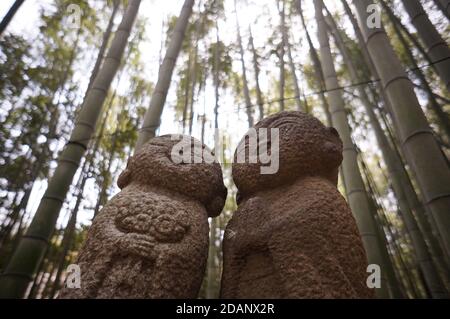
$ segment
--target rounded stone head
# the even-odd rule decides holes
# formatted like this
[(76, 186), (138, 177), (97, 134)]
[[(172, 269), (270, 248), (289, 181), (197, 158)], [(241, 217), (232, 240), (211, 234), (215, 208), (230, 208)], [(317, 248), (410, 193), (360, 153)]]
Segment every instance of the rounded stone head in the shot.
[[(302, 112), (286, 111), (269, 116), (255, 125), (257, 140), (257, 150), (258, 158), (255, 164), (245, 155), (245, 163), (238, 159), (238, 153), (245, 151), (248, 155), (252, 143), (251, 139), (244, 137), (241, 141), (234, 155), (234, 162), (232, 168), (233, 179), (238, 189), (241, 198), (258, 191), (290, 183), (303, 176), (322, 176), (337, 184), (338, 168), (342, 161), (342, 142), (336, 130), (325, 126), (317, 118)], [(260, 168), (269, 164), (261, 163), (259, 155), (263, 142), (272, 161), (278, 160), (278, 170), (271, 174), (263, 174)], [(261, 129), (267, 129), (267, 133), (261, 135)]]
[(122, 189), (131, 184), (143, 184), (159, 187), (176, 192), (199, 201), (204, 205), (210, 217), (215, 217), (221, 214), (227, 195), (227, 190), (224, 184), (220, 164), (211, 161), (212, 151), (199, 141), (189, 136), (177, 135), (164, 135), (152, 139), (140, 149), (128, 160), (127, 167), (118, 179), (118, 186)]

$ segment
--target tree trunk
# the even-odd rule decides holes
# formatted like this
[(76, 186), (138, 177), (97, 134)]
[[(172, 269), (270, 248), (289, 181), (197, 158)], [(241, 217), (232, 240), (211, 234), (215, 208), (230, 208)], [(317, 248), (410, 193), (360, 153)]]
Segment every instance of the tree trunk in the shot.
[[(112, 94), (106, 107), (106, 113), (104, 116), (103, 121), (100, 127), (97, 135), (98, 137), (92, 151), (91, 156), (94, 156), (98, 149), (107, 121), (117, 95), (117, 89), (124, 73), (125, 63), (122, 63), (119, 69), (119, 74), (118, 78), (117, 85)], [(99, 196), (98, 194), (96, 205), (95, 205), (93, 218), (95, 218), (100, 209), (100, 206), (104, 205), (106, 198), (106, 193), (108, 185), (104, 179), (98, 183), (99, 187), (101, 182), (101, 190)], [(109, 172), (112, 165), (112, 160), (115, 154), (116, 145), (116, 141), (117, 131), (112, 134), (112, 142), (111, 140), (112, 148), (109, 154), (108, 161), (108, 165), (106, 171)], [(133, 48), (136, 44), (133, 40), (130, 44), (128, 52), (125, 58), (125, 62), (129, 59)], [(117, 117), (115, 122), (119, 122), (119, 117)], [(93, 161), (93, 158), (89, 159)]]
[(216, 291), (217, 272), (217, 268), (215, 263), (216, 253), (216, 238), (217, 218), (211, 218), (210, 229), (209, 248), (208, 252), (207, 271), (207, 284), (206, 295), (207, 299), (217, 298)]
[(217, 20), (216, 21), (215, 25), (216, 33), (216, 45), (214, 53), (214, 75), (213, 82), (215, 89), (215, 99), (214, 114), (215, 118), (214, 125), (215, 130), (217, 130), (219, 125), (218, 122), (219, 98), (220, 99), (219, 91), (220, 79), (220, 49), (219, 45), (220, 41), (219, 34), (219, 30)]
[[(192, 135), (193, 126), (194, 118), (194, 112), (195, 114), (194, 106), (199, 96), (201, 88), (201, 84), (198, 81), (198, 53), (199, 49), (200, 33), (203, 26), (204, 28), (204, 20), (201, 14), (197, 20), (196, 19), (195, 26), (195, 41), (193, 47), (193, 58), (192, 65), (190, 65), (190, 81), (192, 82), (191, 87), (191, 91), (189, 103), (189, 135)], [(202, 1), (198, 1), (198, 11), (200, 15), (201, 9)], [(196, 97), (196, 94), (197, 88), (198, 86), (198, 93)]]
[[(440, 236), (434, 222), (433, 216), (430, 216), (431, 212), (426, 213), (424, 206), (418, 196), (411, 180), (403, 164), (397, 166), (403, 171), (402, 176), (404, 177), (402, 180), (404, 191), (410, 207), (415, 211), (420, 227), (427, 240), (432, 248), (433, 256), (439, 260), (439, 264), (448, 265), (448, 259), (444, 257), (442, 250), (439, 244), (438, 239)], [(353, 14), (346, 0), (342, 0), (342, 3), (346, 12), (352, 24), (363, 54), (364, 60), (371, 70), (372, 78), (379, 79), (379, 76), (368, 50), (364, 40), (363, 35)], [(383, 87), (380, 82), (377, 82), (377, 86), (387, 110), (392, 110), (392, 107)], [(399, 158), (402, 158), (396, 147), (393, 135), (384, 113), (381, 110), (381, 114), (385, 124), (389, 132), (389, 136), (394, 146), (394, 150)], [(434, 231), (431, 233), (430, 225)], [(443, 269), (447, 269), (447, 267), (443, 267)]]
[(61, 242), (62, 251), (57, 261), (57, 268), (55, 278), (51, 289), (49, 298), (53, 299), (61, 285), (60, 280), (61, 276), (66, 264), (66, 258), (73, 241), (73, 237), (75, 233), (76, 229), (76, 224), (79, 207), (82, 201), (85, 184), (87, 180), (88, 172), (86, 172), (81, 183), (75, 206), (71, 214), (68, 222), (65, 228), (63, 238)]
[[(326, 89), (329, 90), (328, 96), (332, 121), (333, 126), (337, 129), (343, 142), (344, 158), (342, 166), (343, 172), (349, 204), (357, 223), (367, 255), (369, 264), (376, 264), (380, 266), (383, 274), (390, 263), (386, 258), (387, 254), (386, 247), (382, 246), (377, 238), (377, 230), (374, 218), (371, 212), (369, 199), (366, 193), (365, 186), (358, 166), (357, 153), (351, 137), (351, 130), (348, 122), (343, 98), (342, 97), (342, 91), (339, 87), (328, 39), (325, 21), (322, 13), (323, 7), (322, 0), (314, 0), (320, 47), (320, 57), (322, 62), (323, 74), (325, 81)], [(388, 283), (382, 275), (381, 288), (377, 288), (376, 292), (379, 297), (385, 298), (389, 296)]]
[[(390, 145), (379, 123), (373, 108), (366, 93), (362, 86), (356, 86), (361, 101), (366, 111), (373, 129), (387, 166), (395, 194), (396, 194), (399, 206), (405, 225), (411, 239), (415, 252), (416, 259), (424, 275), (425, 280), (433, 298), (445, 298), (447, 295), (444, 285), (441, 280), (430, 255), (428, 251), (426, 243), (420, 232), (412, 211), (406, 199), (403, 189), (404, 186), (402, 182), (403, 179), (399, 174), (404, 171), (397, 167), (402, 163), (401, 158), (397, 157)], [(350, 53), (346, 47), (336, 24), (330, 15), (327, 15), (328, 21), (337, 46), (341, 53), (344, 63), (347, 67), (353, 84), (359, 83), (360, 80), (358, 76), (357, 69), (352, 60)]]
[(395, 33), (400, 41), (403, 47), (406, 54), (412, 65), (415, 74), (422, 84), (425, 91), (428, 96), (428, 99), (432, 109), (436, 115), (441, 127), (449, 140), (450, 142), (450, 119), (449, 115), (445, 112), (436, 100), (433, 94), (433, 92), (425, 76), (422, 71), (419, 67), (411, 51), (407, 42), (400, 29), (398, 24), (399, 20), (394, 14), (384, 1), (380, 1), (385, 10), (388, 14), (392, 23)]
[(248, 84), (246, 69), (244, 55), (244, 51), (240, 29), (239, 21), (237, 11), (236, 0), (234, 2), (235, 15), (237, 32), (238, 42), (242, 72), (243, 90), (245, 102), (245, 107), (248, 120), (249, 127), (253, 127), (254, 123), (252, 112), (252, 104)]
[(429, 19), (422, 6), (419, 0), (401, 0), (410, 18), (412, 23), (416, 29), (420, 38), (424, 44), (429, 55), (432, 61), (435, 65), (439, 75), (447, 90), (450, 91), (450, 49)]
[(116, 33), (107, 57), (82, 105), (78, 119), (69, 141), (60, 156), (58, 165), (53, 176), (49, 181), (48, 187), (44, 195), (28, 230), (21, 240), (19, 245), (0, 279), (0, 297), (7, 298), (19, 298), (23, 296), (42, 259), (59, 215), (60, 210), (81, 160), (95, 131), (95, 126), (111, 83), (117, 71), (141, 2), (140, 0), (130, 0), (122, 21)]
[[(5, 236), (9, 236), (10, 228), (11, 223), (15, 223), (17, 218), (15, 212), (16, 208), (20, 205), (20, 201), (18, 204), (17, 201), (19, 197), (19, 193), (20, 192), (16, 191), (10, 205), (9, 206), (13, 208), (12, 211), (11, 211), (4, 216), (2, 216), (2, 222), (0, 228), (0, 250), (1, 250)], [(19, 175), (21, 175), (20, 172)], [(23, 194), (22, 197), (24, 196)]]
[[(197, 81), (197, 53), (194, 53), (194, 59), (192, 69), (191, 82), (192, 80), (190, 96), (188, 107), (189, 109), (189, 119), (188, 134), (192, 136), (195, 109), (194, 111), (194, 105), (196, 101), (196, 89), (198, 84)], [(198, 95), (197, 98), (198, 100)]]
[[(372, 210), (374, 214), (375, 219), (378, 232), (378, 240), (391, 251), (387, 258), (391, 259), (392, 267), (387, 267), (385, 271), (387, 279), (391, 283), (395, 283), (395, 287), (391, 285), (391, 298), (398, 299), (404, 298), (408, 287), (410, 287), (414, 298), (416, 298), (419, 294), (415, 280), (413, 278), (413, 273), (410, 265), (406, 262), (399, 243), (397, 239), (399, 232), (393, 229), (392, 223), (389, 219), (384, 208), (379, 204), (376, 198), (381, 196), (377, 189), (376, 185), (366, 164), (365, 163), (363, 156), (360, 157), (361, 168), (367, 182), (368, 194)], [(405, 286), (404, 281), (406, 281), (409, 286)], [(394, 271), (394, 264), (395, 266), (397, 271)], [(386, 238), (390, 238), (389, 242)], [(388, 257), (392, 255), (392, 259)], [(402, 280), (403, 276), (406, 280)]]
[(312, 60), (316, 76), (316, 80), (320, 91), (319, 96), (322, 103), (322, 107), (326, 117), (327, 121), (327, 125), (332, 125), (332, 122), (329, 105), (324, 93), (325, 89), (325, 81), (320, 60), (320, 59), (311, 39), (304, 17), (302, 10), (301, 0), (297, 0), (297, 10), (301, 18), (302, 25), (306, 35), (307, 40), (309, 47), (309, 51), (311, 59)]
[(96, 61), (89, 80), (88, 89), (85, 94), (87, 94), (93, 83), (104, 60), (104, 55), (108, 46), (114, 24), (114, 21), (120, 6), (120, 0), (114, 0), (112, 13), (110, 17), (106, 31), (103, 35), (103, 39), (97, 56)]
[(161, 39), (159, 55), (159, 67), (160, 69), (163, 61), (163, 52), (165, 45), (165, 21), (166, 20), (162, 19), (161, 32)]
[[(186, 125), (188, 120), (188, 115), (190, 96), (190, 87), (191, 81), (190, 79), (191, 73), (190, 69), (192, 64), (192, 54), (190, 51), (188, 59), (188, 68), (186, 74), (185, 84), (184, 89), (184, 102), (183, 109), (182, 122), (183, 120), (182, 126), (183, 130), (183, 134), (185, 134)], [(161, 66), (160, 69), (161, 71)], [(191, 122), (190, 120), (189, 123)]]
[(17, 12), (25, 0), (16, 0), (11, 7), (0, 23), (0, 36), (2, 35)]
[(111, 109), (111, 105), (110, 104), (107, 111), (104, 116), (100, 127), (99, 128), (97, 136), (98, 136), (90, 153), (87, 157), (81, 169), (81, 173), (77, 188), (78, 189), (78, 193), (75, 205), (73, 209), (68, 222), (64, 231), (63, 238), (61, 243), (62, 247), (62, 251), (58, 261), (58, 266), (54, 281), (50, 293), (50, 298), (53, 299), (61, 285), (60, 281), (65, 265), (66, 256), (70, 249), (76, 229), (77, 216), (83, 197), (84, 190), (86, 183), (90, 177), (90, 173), (94, 164), (94, 159), (100, 145), (101, 139), (103, 135), (109, 113)]
[[(210, 223), (209, 244), (207, 266), (207, 277), (206, 298), (208, 299), (217, 298), (216, 291), (216, 284), (218, 277), (216, 264), (215, 263), (216, 251), (215, 242), (216, 244), (217, 235), (216, 228), (218, 227), (217, 218), (212, 218)], [(219, 91), (219, 61), (220, 63), (219, 54), (220, 54), (219, 47), (219, 37), (218, 28), (216, 22), (216, 46), (214, 56), (214, 74), (215, 96), (215, 106), (214, 111), (215, 115), (214, 124), (215, 122), (215, 127), (216, 131), (218, 127), (218, 116), (219, 98), (220, 100)], [(202, 129), (202, 137), (204, 136), (204, 132)], [(218, 135), (218, 132), (214, 133)], [(217, 156), (220, 154), (216, 154)], [(203, 143), (203, 137), (202, 140)]]
[(289, 41), (286, 28), (284, 28), (285, 36), (285, 45), (286, 45), (289, 62), (293, 84), (294, 86), (294, 90), (296, 97), (295, 99), (298, 111), (306, 112), (306, 107), (302, 104), (301, 99), (302, 94), (298, 83), (298, 80), (296, 72), (296, 67), (293, 58), (292, 54), (291, 45)]
[(166, 52), (165, 57), (160, 69), (157, 83), (150, 102), (150, 105), (145, 114), (142, 126), (140, 130), (136, 146), (135, 151), (139, 150), (142, 146), (156, 135), (156, 131), (159, 126), (171, 80), (176, 61), (180, 51), (194, 4), (194, 0), (185, 0), (185, 1), (173, 32), (171, 40)]
[(0, 248), (6, 243), (17, 223), (21, 220), (21, 215), (25, 214), (25, 210), (33, 188), (33, 185), (30, 183), (25, 189), (19, 204), (14, 206), (10, 215), (9, 216), (9, 221), (2, 229), (0, 233)]
[(359, 29), (358, 23), (351, 10), (346, 0), (341, 0), (345, 11), (350, 20), (357, 38), (358, 42), (361, 47), (363, 57), (366, 63), (370, 70), (371, 78), (374, 82), (376, 79), (376, 85), (378, 90), (381, 94), (385, 107), (389, 110), (391, 107), (390, 102), (386, 95), (384, 88), (381, 84), (379, 80), (379, 76), (368, 50), (365, 44), (364, 38), (360, 28)]
[[(279, 56), (280, 64), (279, 92), (280, 111), (285, 111), (285, 102), (284, 104), (285, 96), (285, 49), (286, 41), (285, 10), (285, 0), (280, 0), (278, 1), (280, 20), (280, 24), (281, 42), (279, 45), (279, 53), (277, 49), (277, 51)], [(281, 7), (279, 6), (281, 1)]]
[(29, 299), (36, 299), (40, 292), (41, 292), (44, 281), (45, 276), (51, 268), (52, 261), (56, 255), (56, 249), (51, 249), (55, 247), (55, 243), (61, 235), (61, 230), (56, 228), (51, 237), (50, 241), (54, 240), (53, 244), (48, 245), (44, 255), (44, 258), (42, 262), (36, 275), (30, 290), (26, 298)]
[(436, 5), (449, 20), (450, 20), (450, 0), (434, 0), (434, 1)]
[[(97, 201), (96, 205), (94, 209), (94, 218), (95, 218), (100, 210), (100, 206), (104, 205), (107, 199), (107, 190), (109, 185), (108, 184), (104, 179), (103, 181), (100, 193), (97, 199)], [(113, 134), (111, 142), (112, 147), (107, 160), (108, 161), (108, 165), (106, 171), (110, 173), (111, 169), (116, 151), (117, 145), (117, 136), (119, 133), (119, 129), (117, 129)], [(119, 122), (119, 120), (117, 117), (116, 121)]]
[[(397, 25), (397, 26), (401, 28), (404, 33), (413, 44), (414, 46), (419, 52), (422, 56), (426, 62), (427, 64), (431, 65), (431, 66), (435, 72), (438, 72), (437, 67), (435, 64), (433, 64), (432, 60), (426, 50), (417, 38), (417, 37), (410, 33), (409, 31), (399, 18), (395, 15), (392, 15), (392, 17)], [(386, 4), (384, 1), (380, 1), (381, 5), (385, 8), (386, 8)]]
[(256, 49), (254, 45), (254, 40), (252, 35), (252, 31), (249, 25), (249, 36), (250, 34), (249, 40), (250, 48), (252, 52), (253, 58), (253, 63), (255, 78), (256, 94), (258, 107), (259, 109), (259, 120), (262, 120), (264, 117), (264, 101), (263, 99), (259, 81), (259, 74), (260, 72), (258, 60), (258, 55)]
[(426, 207), (432, 214), (437, 224), (439, 232), (443, 241), (448, 256), (450, 252), (450, 218), (448, 211), (450, 204), (450, 171), (446, 160), (428, 124), (415, 94), (414, 89), (391, 45), (383, 27), (368, 29), (366, 22), (368, 15), (366, 9), (368, 5), (373, 4), (373, 0), (354, 0), (363, 34), (365, 38), (367, 47), (377, 70), (391, 105), (391, 114), (398, 138), (404, 150), (405, 157), (418, 179)]
[[(437, 99), (441, 101), (444, 104), (450, 104), (450, 99), (447, 98), (433, 92), (433, 96)], [(423, 86), (416, 84), (413, 83), (414, 87), (419, 89), (423, 91), (427, 91), (426, 90)]]

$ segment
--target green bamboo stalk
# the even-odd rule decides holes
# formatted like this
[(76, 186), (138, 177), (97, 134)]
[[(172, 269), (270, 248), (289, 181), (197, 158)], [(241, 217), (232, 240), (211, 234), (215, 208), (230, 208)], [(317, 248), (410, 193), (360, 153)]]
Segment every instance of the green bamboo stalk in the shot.
[(395, 15), (389, 7), (384, 1), (380, 1), (380, 2), (390, 18), (394, 29), (394, 31), (400, 41), (409, 60), (412, 65), (415, 74), (420, 81), (428, 96), (429, 102), (432, 108), (438, 119), (439, 123), (447, 137), (450, 139), (450, 116), (443, 110), (441, 106), (437, 101), (433, 94), (433, 91), (430, 86), (424, 74), (418, 65), (411, 51), (405, 38), (401, 32), (399, 24), (401, 22)]
[(150, 105), (145, 114), (143, 122), (137, 142), (135, 150), (139, 150), (145, 143), (156, 135), (156, 131), (160, 124), (160, 121), (171, 80), (176, 61), (180, 51), (194, 3), (194, 0), (185, 0), (185, 1), (173, 32), (171, 40), (159, 72), (158, 80), (150, 102)]
[(0, 278), (0, 298), (22, 298), (29, 283), (32, 279), (42, 259), (49, 240), (55, 226), (61, 207), (90, 140), (95, 130), (96, 123), (99, 116), (109, 88), (120, 64), (129, 36), (140, 6), (141, 0), (130, 0), (120, 25), (115, 35), (107, 56), (81, 108), (76, 124), (69, 141), (59, 158), (58, 165), (53, 176), (49, 181), (48, 187), (42, 199), (27, 233), (23, 236), (18, 247)]
[(0, 23), (0, 36), (2, 35), (17, 12), (24, 2), (26, 0), (16, 0), (11, 7)]
[(235, 20), (236, 18), (237, 37), (239, 50), (241, 67), (242, 68), (242, 72), (243, 90), (245, 102), (245, 110), (247, 115), (248, 123), (249, 127), (253, 127), (254, 123), (252, 112), (252, 102), (250, 96), (250, 90), (249, 92), (247, 73), (244, 56), (244, 51), (241, 34), (239, 21), (238, 17), (237, 10), (236, 0), (234, 2)]
[(385, 257), (387, 256), (386, 247), (382, 246), (377, 238), (377, 230), (374, 218), (371, 212), (369, 200), (366, 193), (365, 186), (358, 166), (357, 157), (357, 153), (351, 137), (351, 133), (347, 118), (344, 101), (342, 95), (342, 90), (337, 89), (339, 85), (337, 78), (327, 34), (325, 19), (322, 12), (323, 8), (323, 4), (322, 0), (314, 0), (320, 47), (320, 58), (322, 63), (323, 73), (325, 80), (326, 89), (330, 91), (328, 94), (332, 124), (337, 130), (343, 142), (344, 157), (342, 168), (345, 181), (348, 201), (358, 226), (367, 255), (369, 264), (376, 264), (380, 266), (382, 270), (382, 281), (381, 288), (376, 289), (377, 296), (381, 298), (387, 298), (389, 295), (389, 284), (384, 277), (385, 269), (390, 266), (390, 261)]
[[(286, 42), (286, 38), (287, 32), (286, 34), (285, 15), (285, 0), (278, 0), (277, 4), (280, 17), (280, 27), (279, 25), (281, 36), (281, 42), (279, 45), (279, 53), (277, 49), (277, 54), (279, 58), (280, 62), (279, 88), (279, 95), (280, 111), (285, 111), (285, 102), (284, 104), (285, 96), (285, 58)], [(281, 1), (281, 6), (280, 4)]]
[(410, 18), (412, 23), (416, 29), (420, 38), (425, 46), (428, 54), (435, 65), (440, 77), (448, 91), (450, 91), (450, 48), (438, 32), (429, 19), (422, 6), (419, 0), (401, 0)]
[(435, 220), (448, 256), (450, 249), (450, 216), (447, 211), (450, 206), (450, 169), (431, 130), (415, 94), (414, 89), (391, 45), (383, 27), (375, 28), (369, 28), (366, 23), (368, 16), (367, 7), (372, 4), (373, 0), (352, 0), (358, 12), (359, 24), (362, 30), (367, 48), (374, 63), (391, 105), (390, 110), (396, 132), (403, 149), (406, 159), (417, 177), (427, 209), (431, 212)]
[(252, 33), (250, 25), (249, 28), (249, 41), (250, 49), (252, 53), (252, 60), (254, 69), (255, 81), (256, 94), (257, 102), (259, 110), (259, 120), (262, 120), (264, 117), (264, 102), (260, 86), (259, 78), (260, 70), (258, 60), (258, 56), (254, 43), (254, 39)]
[[(327, 121), (327, 125), (332, 125), (332, 122), (329, 105), (324, 93), (325, 89), (325, 80), (323, 75), (321, 62), (318, 54), (314, 46), (306, 24), (302, 10), (301, 0), (297, 0), (297, 11), (300, 16), (302, 25), (305, 32), (306, 37), (309, 47), (310, 58), (313, 63), (314, 68), (319, 89), (320, 89), (319, 93), (319, 97), (321, 101), (322, 107), (326, 117)], [(341, 174), (342, 179), (344, 179), (343, 175)]]
[[(425, 208), (418, 196), (415, 188), (405, 168), (403, 159), (397, 147), (398, 142), (395, 138), (390, 125), (386, 117), (386, 111), (380, 109), (380, 114), (387, 130), (388, 136), (394, 151), (402, 161), (397, 164), (397, 168), (401, 171), (403, 189), (409, 205), (414, 212), (422, 232), (425, 236), (427, 241), (430, 245), (433, 257), (437, 260), (442, 269), (448, 269), (449, 267), (439, 242), (440, 237), (431, 214), (425, 210)], [(359, 44), (361, 48), (364, 59), (371, 71), (372, 78), (379, 79), (378, 73), (374, 65), (364, 40), (362, 33), (354, 16), (346, 0), (341, 0), (344, 8), (351, 22)], [(383, 87), (379, 81), (376, 85), (387, 110), (392, 110), (392, 107)], [(372, 88), (372, 94), (376, 97), (377, 95)]]
[[(428, 286), (433, 298), (445, 298), (447, 294), (443, 283), (428, 251), (426, 243), (420, 231), (411, 209), (404, 194), (402, 181), (405, 177), (398, 175), (403, 171), (398, 167), (403, 162), (396, 155), (390, 146), (387, 138), (384, 133), (365, 90), (362, 86), (356, 86), (360, 99), (369, 117), (370, 123), (375, 133), (376, 138), (385, 160), (395, 193), (397, 196), (399, 207), (414, 248), (417, 262), (420, 266)], [(350, 76), (353, 83), (360, 83), (356, 67), (354, 64), (349, 51), (345, 46), (336, 24), (331, 15), (327, 15), (327, 21), (335, 40), (337, 46), (349, 71)]]
[(450, 0), (434, 0), (434, 1), (436, 5), (449, 20), (450, 20)]
[(288, 59), (291, 72), (292, 79), (294, 87), (296, 106), (297, 104), (297, 110), (299, 111), (306, 112), (306, 108), (303, 104), (301, 100), (302, 93), (301, 92), (298, 82), (298, 80), (296, 72), (296, 68), (293, 57), (291, 45), (289, 39), (286, 28), (282, 28), (286, 34), (285, 35), (285, 43), (287, 50)]

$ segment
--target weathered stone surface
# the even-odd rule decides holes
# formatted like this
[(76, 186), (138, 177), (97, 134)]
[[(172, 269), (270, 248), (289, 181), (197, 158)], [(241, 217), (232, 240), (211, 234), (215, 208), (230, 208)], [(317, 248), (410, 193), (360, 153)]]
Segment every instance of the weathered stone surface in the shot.
[(175, 164), (171, 158), (171, 149), (179, 140), (172, 141), (169, 135), (153, 139), (130, 159), (126, 169), (119, 178), (118, 185), (123, 190), (109, 201), (94, 220), (77, 262), (81, 269), (81, 289), (63, 289), (60, 298), (196, 298), (204, 275), (208, 251), (208, 216), (217, 216), (221, 211), (225, 202), (227, 192), (223, 182), (220, 164)]
[(299, 112), (280, 112), (257, 123), (256, 128), (280, 128), (280, 146), (279, 153), (280, 167), (278, 173), (271, 175), (260, 175), (259, 164), (233, 164), (233, 178), (239, 191), (239, 207), (227, 226), (223, 243), (224, 263), (221, 292), (222, 298), (370, 298), (374, 293), (366, 287), (366, 258), (355, 221), (347, 204), (336, 188), (338, 168), (342, 160), (342, 143), (335, 129), (324, 127), (316, 118)]

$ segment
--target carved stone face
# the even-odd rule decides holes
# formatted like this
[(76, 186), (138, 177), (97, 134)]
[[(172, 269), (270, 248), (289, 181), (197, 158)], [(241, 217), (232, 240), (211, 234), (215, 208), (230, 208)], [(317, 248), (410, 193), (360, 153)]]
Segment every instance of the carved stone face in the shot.
[[(234, 163), (232, 168), (234, 181), (242, 196), (257, 191), (291, 182), (302, 176), (315, 175), (321, 175), (335, 182), (335, 175), (337, 179), (337, 169), (342, 161), (342, 143), (336, 130), (325, 126), (316, 118), (301, 112), (281, 112), (264, 119), (255, 125), (256, 131), (260, 128), (279, 128), (279, 169), (277, 173), (266, 175), (260, 173), (261, 163)], [(240, 143), (247, 143), (243, 139)], [(270, 133), (268, 137), (270, 144)]]
[[(129, 159), (126, 170), (120, 176), (118, 182), (118, 187), (123, 188), (132, 183), (138, 183), (156, 186), (177, 192), (197, 200), (204, 204), (210, 216), (214, 217), (220, 214), (226, 199), (227, 191), (224, 185), (221, 168), (218, 163), (177, 163), (172, 160), (172, 149), (182, 140), (183, 136), (173, 139), (168, 135), (154, 138), (140, 149), (134, 156)], [(194, 142), (198, 144), (200, 142), (188, 136)], [(202, 146), (210, 153), (212, 152), (204, 145)]]

